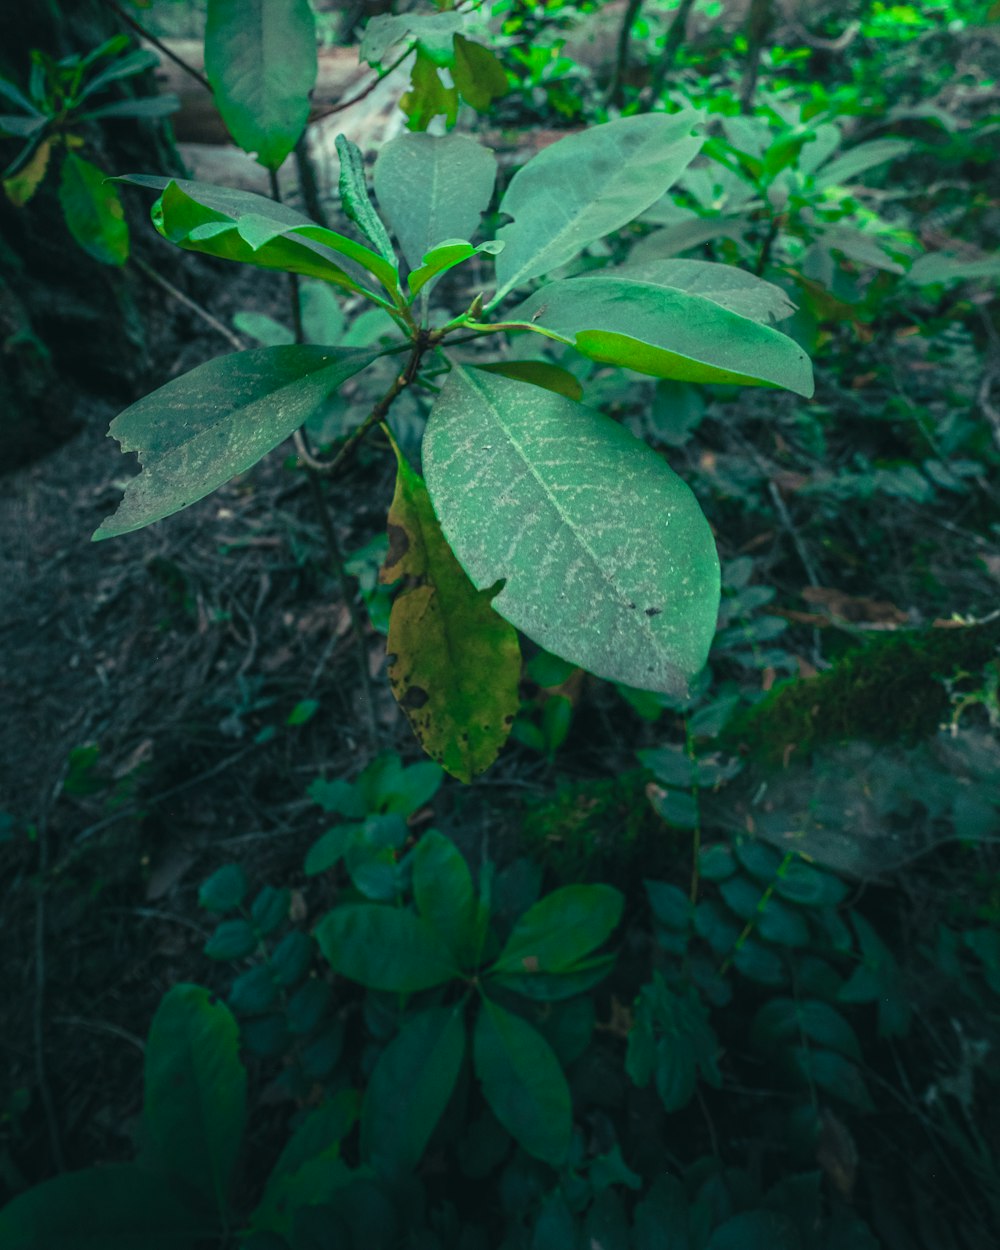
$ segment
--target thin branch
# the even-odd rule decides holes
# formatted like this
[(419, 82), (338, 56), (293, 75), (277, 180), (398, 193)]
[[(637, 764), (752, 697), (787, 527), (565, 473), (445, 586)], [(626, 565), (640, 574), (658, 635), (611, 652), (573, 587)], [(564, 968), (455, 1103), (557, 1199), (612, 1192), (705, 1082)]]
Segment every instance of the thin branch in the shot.
[(333, 105), (325, 106), (311, 110), (309, 117), (310, 123), (320, 120), (349, 108), (363, 100), (387, 77), (409, 57), (414, 49), (409, 45), (404, 52), (387, 67), (380, 71), (372, 81), (356, 95)]
[(612, 77), (605, 96), (605, 105), (617, 105), (621, 103), (623, 83), (627, 65), (632, 29), (639, 15), (644, 0), (628, 0), (620, 25), (616, 49), (616, 54)]
[(643, 107), (643, 111), (650, 111), (659, 100), (662, 94), (667, 75), (672, 67), (686, 34), (688, 16), (694, 4), (694, 0), (681, 0), (665, 39), (664, 47), (651, 79)]
[(124, 10), (115, 0), (109, 0), (109, 6), (121, 20), (143, 39), (154, 46), (165, 56), (177, 65), (208, 91), (212, 93), (212, 88), (208, 78), (173, 51), (162, 41), (135, 18)]
[(236, 351), (246, 350), (247, 343), (199, 304), (181, 291), (139, 257), (133, 257), (133, 263), (145, 276), (187, 307), (220, 334), (226, 338)]

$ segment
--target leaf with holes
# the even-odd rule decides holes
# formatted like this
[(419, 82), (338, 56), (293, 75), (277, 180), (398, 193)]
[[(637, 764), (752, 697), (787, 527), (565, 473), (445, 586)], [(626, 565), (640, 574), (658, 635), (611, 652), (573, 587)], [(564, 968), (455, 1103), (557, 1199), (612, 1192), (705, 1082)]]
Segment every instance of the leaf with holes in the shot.
[(109, 432), (125, 451), (138, 451), (144, 471), (128, 483), (120, 509), (93, 534), (95, 541), (132, 532), (190, 506), (237, 474), (244, 472), (294, 432), (347, 379), (373, 361), (374, 351), (348, 351), (313, 346), (295, 345), (251, 350), (214, 359), (177, 378), (125, 410), (112, 423)]
[(561, 396), (497, 375), (456, 367), (436, 401), (424, 435), (423, 454), (427, 486), (444, 534), (470, 579), (481, 590), (505, 583), (492, 602), (496, 611), (548, 651), (601, 676), (639, 688), (678, 692), (703, 665), (714, 633), (719, 597), (719, 565), (711, 532), (692, 493), (655, 452), (607, 417)]

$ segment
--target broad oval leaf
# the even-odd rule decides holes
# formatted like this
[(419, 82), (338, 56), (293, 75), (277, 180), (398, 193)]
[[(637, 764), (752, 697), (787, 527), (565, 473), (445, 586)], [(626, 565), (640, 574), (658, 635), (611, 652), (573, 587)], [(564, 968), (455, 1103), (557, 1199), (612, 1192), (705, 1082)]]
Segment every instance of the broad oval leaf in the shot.
[(764, 325), (791, 317), (797, 309), (781, 288), (735, 266), (699, 260), (675, 258), (649, 261), (608, 268), (591, 273), (590, 277), (620, 278), (678, 290), (707, 299), (741, 316)]
[(229, 1009), (206, 988), (184, 983), (173, 987), (163, 999), (152, 1021), (146, 1047), (144, 1110), (145, 1129), (158, 1163), (208, 1197), (224, 1216), (228, 1192), (246, 1121), (246, 1074), (239, 1057), (239, 1028)]
[(392, 605), (387, 643), (390, 688), (423, 748), (447, 771), (466, 783), (493, 763), (508, 737), (519, 707), (520, 650), (515, 629), (491, 607), (491, 591), (476, 589), (443, 537), (424, 483), (397, 449), (398, 468), (396, 489), (388, 518), (390, 547), (381, 577), (386, 583), (407, 578)]
[(209, 1231), (188, 1204), (176, 1200), (163, 1177), (131, 1164), (97, 1167), (66, 1173), (28, 1189), (0, 1210), (0, 1245), (7, 1250), (137, 1250), (193, 1250)]
[(347, 351), (314, 346), (293, 345), (252, 350), (214, 359), (177, 378), (125, 410), (111, 424), (109, 431), (125, 451), (137, 451), (144, 470), (129, 482), (120, 509), (100, 526), (92, 538), (99, 540), (135, 531), (193, 504), (237, 474), (242, 473), (299, 428), (341, 383), (375, 359), (374, 351)]
[[(516, 321), (537, 324), (561, 336), (587, 357), (652, 375), (682, 381), (781, 386), (809, 398), (813, 392), (812, 368), (807, 354), (792, 338), (719, 302), (719, 291), (712, 297), (681, 287), (608, 275), (564, 280), (545, 285), (514, 311)], [(668, 270), (674, 282), (700, 282), (698, 262), (665, 261), (658, 264)], [(773, 308), (776, 302), (769, 296), (742, 289), (742, 284), (728, 297), (742, 307)]]
[(285, 0), (277, 5), (273, 0), (209, 0), (205, 32), (205, 68), (220, 113), (235, 142), (268, 169), (276, 170), (285, 160), (304, 130), (309, 115), (309, 94), (315, 84), (318, 65), (315, 20), (309, 0)]
[(382, 1053), (370, 1077), (361, 1116), (361, 1152), (363, 1160), (387, 1177), (411, 1172), (419, 1162), (454, 1089), (465, 1052), (465, 1028), (462, 1003), (447, 1007), (433, 1007), (411, 1018)]
[(461, 975), (459, 968), (437, 934), (421, 919), (411, 912), (378, 904), (360, 903), (340, 906), (328, 913), (316, 928), (315, 935), (322, 952), (335, 971), (370, 988), (402, 993), (411, 993), (445, 983)]
[(494, 303), (516, 286), (565, 264), (589, 244), (626, 224), (660, 198), (700, 150), (702, 139), (691, 137), (691, 130), (702, 115), (691, 110), (671, 115), (659, 113), (618, 119), (565, 138), (543, 150), (513, 176), (501, 203), (501, 210), (515, 219), (497, 232), (506, 247), (497, 262), (498, 288)]
[(464, 965), (476, 957), (481, 934), (480, 915), (469, 868), (464, 857), (452, 841), (436, 830), (429, 830), (420, 840), (413, 854), (412, 877), (414, 898), (420, 915), (445, 941), (457, 960)]
[(557, 890), (537, 902), (519, 919), (491, 970), (500, 973), (522, 973), (526, 972), (557, 973), (573, 971), (575, 965), (604, 942), (619, 922), (624, 904), (624, 896), (618, 890), (606, 885), (570, 885)]
[(524, 1020), (484, 998), (476, 1023), (474, 1037), (474, 1065), (486, 1099), (497, 1119), (527, 1153), (556, 1167), (565, 1160), (572, 1138), (572, 1121), (570, 1092), (564, 1074), (552, 1049), (542, 1036)]
[(423, 440), (426, 484), (446, 538), (472, 582), (481, 589), (505, 583), (493, 602), (494, 609), (548, 651), (605, 678), (643, 689), (681, 691), (704, 664), (714, 632), (719, 600), (719, 565), (711, 532), (692, 493), (660, 456), (609, 418), (563, 397), (501, 376), (455, 368), (436, 401)]
[(375, 165), (373, 177), (378, 201), (412, 269), (418, 270), (427, 254), (445, 240), (468, 240), (478, 231), (481, 213), (489, 206), (496, 175), (496, 162), (493, 152), (465, 136), (453, 134), (439, 137), (421, 133), (404, 133), (382, 147)]
[(454, 38), (454, 60), (450, 70), (456, 87), (463, 98), (479, 112), (488, 110), (493, 100), (501, 98), (509, 92), (510, 88), (504, 67), (493, 52), (480, 44), (468, 40), (457, 33)]
[(79, 245), (100, 263), (119, 266), (124, 264), (129, 255), (129, 234), (123, 208), (116, 188), (107, 181), (107, 176), (100, 168), (69, 151), (63, 159), (60, 178), (59, 199), (68, 228)]

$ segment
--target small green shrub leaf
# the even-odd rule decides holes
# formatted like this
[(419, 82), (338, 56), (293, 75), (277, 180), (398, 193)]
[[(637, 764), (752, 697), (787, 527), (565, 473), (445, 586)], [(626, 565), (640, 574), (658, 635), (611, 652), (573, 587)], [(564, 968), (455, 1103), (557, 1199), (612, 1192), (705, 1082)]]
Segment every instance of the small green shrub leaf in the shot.
[(152, 1021), (146, 1048), (144, 1114), (146, 1132), (162, 1165), (212, 1200), (221, 1214), (225, 1211), (229, 1186), (240, 1147), (246, 1118), (246, 1074), (239, 1058), (239, 1030), (230, 1010), (205, 988), (183, 983), (172, 988), (164, 997)]
[(315, 84), (318, 66), (315, 18), (308, 0), (285, 0), (279, 5), (270, 0), (209, 0), (205, 32), (205, 68), (220, 113), (235, 142), (268, 169), (277, 170), (303, 133), (309, 113), (309, 95)]
[(712, 534), (691, 491), (655, 452), (615, 422), (561, 396), (497, 375), (456, 367), (436, 401), (422, 442), (426, 483), (443, 532), (464, 570), (480, 590), (505, 584), (492, 601), (494, 609), (548, 651), (605, 678), (640, 688), (679, 692), (704, 664), (715, 628), (719, 595), (719, 567)]
[(287, 919), (291, 901), (290, 891), (286, 888), (277, 888), (265, 885), (255, 898), (251, 908), (251, 920), (258, 934), (266, 936), (272, 933)]
[(457, 33), (454, 38), (454, 60), (451, 70), (453, 81), (461, 96), (480, 113), (486, 111), (494, 100), (505, 96), (509, 89), (507, 76), (503, 66), (494, 53), (480, 44), (468, 40)]
[(135, 1165), (116, 1164), (63, 1174), (26, 1190), (0, 1210), (0, 1244), (7, 1250), (147, 1250), (192, 1250), (202, 1243), (206, 1230), (198, 1212), (177, 1200), (163, 1177)]
[(205, 954), (211, 958), (222, 961), (240, 960), (250, 954), (257, 948), (258, 938), (251, 925), (244, 919), (233, 919), (220, 923), (204, 947)]
[(727, 1220), (715, 1230), (706, 1250), (803, 1250), (802, 1244), (792, 1221), (782, 1213), (760, 1210), (740, 1213)]
[(272, 951), (269, 962), (271, 973), (278, 984), (287, 988), (297, 985), (307, 973), (314, 953), (313, 943), (308, 935), (297, 929), (285, 935)]
[(389, 551), (379, 579), (387, 583), (406, 578), (392, 605), (387, 643), (390, 688), (422, 746), (449, 773), (466, 783), (493, 763), (506, 741), (519, 707), (520, 651), (516, 630), (491, 607), (492, 591), (476, 589), (445, 540), (423, 481), (397, 448), (397, 485), (388, 517)]
[(375, 904), (349, 904), (335, 908), (318, 924), (315, 935), (322, 952), (335, 971), (370, 988), (410, 994), (443, 983), (460, 976), (460, 970), (434, 931), (422, 920), (411, 912)]
[(561, 888), (541, 899), (520, 918), (491, 970), (497, 974), (548, 973), (572, 972), (577, 964), (605, 941), (619, 922), (624, 904), (624, 897), (621, 892), (607, 885), (574, 885)]
[(413, 854), (412, 877), (414, 899), (420, 916), (444, 939), (456, 960), (464, 966), (477, 955), (481, 936), (479, 921), (480, 912), (474, 890), (470, 871), (464, 857), (451, 840), (435, 830), (429, 830), (420, 840)]
[(557, 973), (546, 973), (525, 970), (520, 972), (500, 973), (491, 970), (488, 974), (490, 983), (536, 1001), (555, 1002), (566, 1000), (585, 993), (606, 978), (614, 968), (615, 958), (614, 953), (585, 959), (574, 965), (571, 970)]
[(572, 1124), (570, 1092), (561, 1068), (549, 1045), (533, 1027), (488, 999), (484, 999), (476, 1022), (474, 1038), (474, 1064), (485, 1097), (497, 1119), (527, 1153), (557, 1167), (566, 1157), (572, 1137)]
[(564, 396), (577, 402), (583, 398), (583, 387), (577, 378), (568, 370), (544, 361), (518, 361), (510, 360), (475, 366), (483, 371), (490, 373), (497, 373), (517, 381), (523, 381)]
[(444, 64), (450, 63), (454, 34), (463, 28), (465, 23), (464, 15), (451, 11), (426, 14), (410, 13), (397, 15), (381, 14), (372, 17), (365, 28), (360, 47), (360, 58), (372, 65), (380, 65), (386, 58), (388, 51), (403, 41), (418, 42)]
[(489, 206), (496, 174), (494, 153), (467, 137), (453, 134), (439, 137), (415, 133), (399, 135), (381, 149), (372, 174), (378, 201), (412, 269), (419, 271), (427, 254), (447, 240), (468, 240), (478, 231), (481, 213)]
[(515, 219), (497, 232), (506, 247), (497, 260), (498, 299), (513, 288), (566, 263), (590, 243), (623, 226), (659, 199), (698, 153), (702, 141), (690, 135), (701, 114), (689, 111), (678, 114), (649, 114), (615, 120), (568, 137), (544, 149), (512, 177), (501, 204), (501, 211)]
[(144, 471), (130, 481), (117, 512), (100, 526), (93, 538), (99, 540), (132, 532), (190, 506), (230, 479), (248, 469), (302, 425), (342, 383), (375, 359), (372, 351), (348, 351), (295, 344), (287, 347), (261, 348), (213, 359), (163, 386), (124, 411), (111, 423), (110, 432), (125, 451), (138, 451)]
[(227, 997), (229, 1007), (239, 1016), (249, 1016), (262, 1015), (274, 1007), (278, 997), (278, 990), (268, 966), (259, 965), (236, 977)]
[(218, 914), (224, 914), (238, 907), (244, 899), (248, 887), (245, 872), (241, 866), (235, 863), (224, 865), (215, 871), (202, 885), (199, 891), (199, 906)]
[(60, 176), (59, 199), (68, 228), (79, 245), (95, 259), (104, 264), (122, 266), (129, 256), (129, 234), (122, 204), (116, 188), (107, 181), (107, 174), (72, 151), (63, 157)]
[(409, 1019), (397, 1037), (383, 1051), (373, 1071), (366, 1091), (361, 1120), (361, 1157), (384, 1176), (394, 1176), (414, 1170), (453, 1092), (465, 1051), (465, 1028), (461, 1003), (451, 1007), (433, 1007)]
[(862, 1060), (860, 1044), (854, 1031), (841, 1014), (828, 1004), (817, 1000), (796, 1001), (790, 998), (778, 997), (770, 1000), (756, 1013), (751, 1034), (753, 1045), (766, 1054), (775, 1042), (791, 1040), (798, 1042), (804, 1037), (817, 1044), (838, 1052), (858, 1062)]
[[(807, 397), (813, 394), (812, 368), (807, 354), (792, 338), (705, 295), (681, 286), (634, 280), (625, 276), (583, 277), (548, 283), (512, 312), (515, 321), (534, 324), (556, 333), (588, 358), (659, 377), (690, 382), (780, 386)], [(754, 307), (754, 292), (744, 300), (734, 299), (738, 307)], [(664, 261), (661, 266), (687, 266), (699, 263)], [(749, 295), (738, 286), (736, 296)], [(765, 296), (759, 306), (770, 307)], [(681, 273), (673, 281), (685, 281)]]

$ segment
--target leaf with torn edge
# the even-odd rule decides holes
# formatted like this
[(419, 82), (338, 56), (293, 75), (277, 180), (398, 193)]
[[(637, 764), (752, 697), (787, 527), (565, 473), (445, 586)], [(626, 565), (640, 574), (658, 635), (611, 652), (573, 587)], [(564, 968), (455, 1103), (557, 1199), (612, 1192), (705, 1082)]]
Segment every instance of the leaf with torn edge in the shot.
[(388, 519), (390, 549), (380, 577), (383, 582), (407, 579), (392, 606), (388, 639), (390, 686), (423, 748), (451, 774), (466, 783), (490, 766), (504, 745), (517, 712), (520, 654), (516, 630), (499, 616), (491, 606), (493, 590), (477, 590), (459, 564), (441, 532), (423, 481), (396, 448), (398, 471), (396, 489)]
[(368, 365), (378, 353), (371, 350), (349, 351), (317, 346), (291, 345), (255, 349), (214, 359), (173, 380), (124, 411), (111, 423), (110, 432), (125, 451), (137, 451), (144, 470), (126, 486), (125, 497), (116, 513), (99, 526), (94, 541), (135, 531), (193, 504), (237, 474), (242, 473), (299, 428), (338, 386)]

